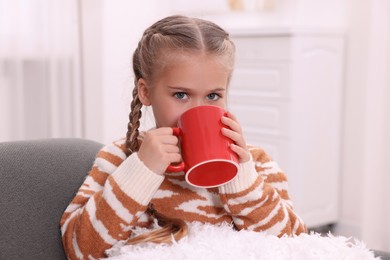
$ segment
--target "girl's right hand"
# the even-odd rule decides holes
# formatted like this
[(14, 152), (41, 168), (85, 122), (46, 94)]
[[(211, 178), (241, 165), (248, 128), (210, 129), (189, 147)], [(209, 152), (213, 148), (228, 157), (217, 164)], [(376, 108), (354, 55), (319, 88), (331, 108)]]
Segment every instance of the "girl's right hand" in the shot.
[(182, 160), (179, 147), (178, 146), (178, 139), (175, 135), (174, 137), (172, 128), (168, 127), (163, 127), (144, 132), (143, 140), (140, 148), (138, 152), (138, 156), (141, 161), (152, 171), (160, 175), (164, 174), (168, 166), (172, 163), (176, 163)]

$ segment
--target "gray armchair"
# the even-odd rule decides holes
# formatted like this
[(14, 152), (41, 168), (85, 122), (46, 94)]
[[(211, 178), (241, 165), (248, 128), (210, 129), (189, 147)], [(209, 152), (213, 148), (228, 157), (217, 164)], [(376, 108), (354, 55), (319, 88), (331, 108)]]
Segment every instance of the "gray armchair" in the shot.
[(0, 259), (9, 260), (37, 259), (46, 260), (66, 259), (62, 248), (59, 221), (65, 209), (75, 194), (85, 178), (93, 163), (96, 154), (102, 145), (93, 141), (82, 139), (40, 139), (42, 140), (7, 142), (0, 144)]

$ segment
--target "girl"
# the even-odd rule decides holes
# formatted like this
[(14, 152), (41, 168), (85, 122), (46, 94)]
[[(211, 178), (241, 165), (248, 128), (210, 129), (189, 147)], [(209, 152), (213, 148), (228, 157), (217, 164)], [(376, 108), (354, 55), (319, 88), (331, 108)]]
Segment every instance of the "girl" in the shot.
[[(307, 231), (304, 224), (294, 212), (288, 195), (286, 177), (262, 149), (247, 146), (239, 123), (231, 113), (221, 119), (226, 128), (222, 129), (223, 134), (233, 140), (234, 144), (230, 148), (238, 155), (240, 164), (238, 176), (230, 182), (217, 188), (206, 189), (193, 187), (185, 182), (184, 173), (176, 174), (165, 173), (165, 169), (172, 163), (181, 162), (181, 156), (177, 137), (173, 136), (171, 127), (176, 126), (179, 115), (194, 106), (211, 105), (226, 108), (227, 88), (233, 68), (235, 46), (225, 31), (213, 23), (199, 19), (180, 16), (171, 16), (157, 22), (145, 31), (133, 56), (133, 65), (135, 81), (127, 134), (126, 138), (105, 147), (99, 152), (92, 169), (61, 219), (61, 229), (64, 248), (69, 259), (84, 259), (104, 257), (105, 251), (120, 241), (132, 244), (148, 241), (157, 242), (171, 242), (172, 234), (177, 241), (186, 234), (186, 224), (194, 221), (217, 224), (225, 222), (232, 223), (236, 229), (263, 231), (280, 236), (296, 234)], [(156, 128), (143, 133), (139, 133), (141, 106), (151, 106), (155, 115)], [(132, 231), (135, 227), (152, 227), (155, 218), (163, 228), (135, 237)]]

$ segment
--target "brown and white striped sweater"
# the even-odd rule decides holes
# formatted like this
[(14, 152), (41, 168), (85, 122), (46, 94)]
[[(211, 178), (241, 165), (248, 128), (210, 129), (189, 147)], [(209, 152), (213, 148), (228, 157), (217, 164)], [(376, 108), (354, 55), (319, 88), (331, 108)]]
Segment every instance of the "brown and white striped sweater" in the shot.
[(169, 217), (179, 217), (187, 222), (192, 222), (196, 221), (215, 224), (224, 222), (233, 223), (239, 229), (245, 229), (257, 231), (263, 231), (280, 236), (284, 234), (298, 234), (306, 231), (306, 227), (293, 210), (288, 194), (286, 177), (281, 171), (275, 162), (261, 149), (248, 146), (253, 160), (240, 165), (239, 173), (235, 179), (221, 187), (208, 189), (192, 187), (186, 183), (183, 173), (160, 176), (150, 171), (139, 159), (136, 153), (126, 157), (124, 139), (105, 147), (98, 153), (92, 169), (69, 206), (64, 213), (61, 220), (61, 228), (63, 244), (68, 259), (97, 259), (105, 256), (104, 252), (119, 241), (125, 240), (131, 235), (133, 227), (147, 227), (152, 224), (152, 219), (146, 212), (148, 204), (152, 202), (156, 210)]

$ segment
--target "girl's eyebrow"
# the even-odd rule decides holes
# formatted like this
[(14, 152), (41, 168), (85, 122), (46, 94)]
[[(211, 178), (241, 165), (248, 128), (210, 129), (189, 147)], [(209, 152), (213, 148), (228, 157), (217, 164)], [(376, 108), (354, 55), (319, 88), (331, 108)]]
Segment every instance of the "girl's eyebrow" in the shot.
[(169, 86), (167, 87), (171, 90), (180, 91), (190, 91), (190, 89), (184, 87), (176, 86)]
[[(188, 92), (192, 91), (192, 89), (178, 86), (169, 86), (167, 87), (171, 90), (178, 91)], [(213, 89), (210, 89), (209, 92), (224, 92), (227, 90), (224, 88), (217, 88)]]
[(214, 92), (225, 92), (226, 90), (226, 88), (217, 88), (212, 90)]

